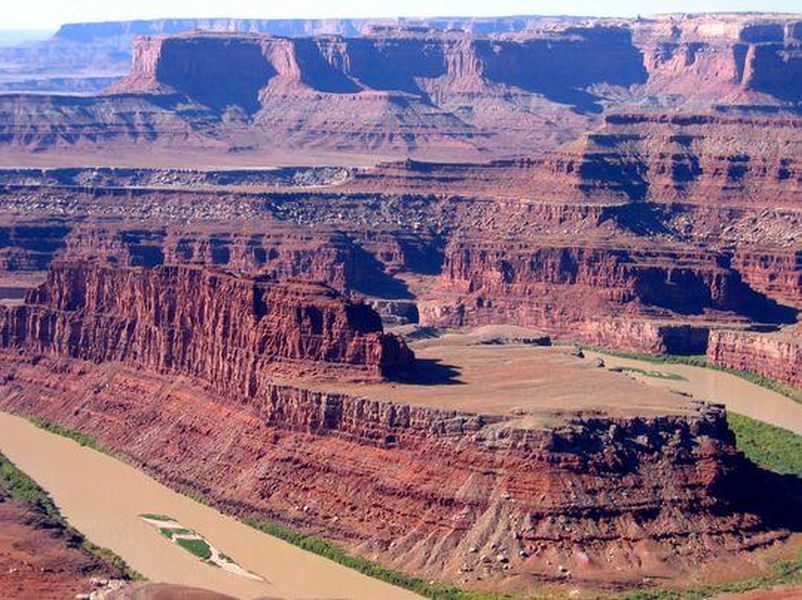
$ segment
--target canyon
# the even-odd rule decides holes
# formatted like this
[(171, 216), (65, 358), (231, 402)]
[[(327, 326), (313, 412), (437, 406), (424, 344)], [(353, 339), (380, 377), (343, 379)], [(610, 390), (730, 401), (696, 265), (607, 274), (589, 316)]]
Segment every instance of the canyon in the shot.
[[(756, 106), (768, 110), (793, 109), (802, 99), (794, 83), (802, 74), (800, 25), (793, 17), (705, 16), (646, 20), (531, 20), (512, 25), (502, 19), (477, 33), (439, 23), (397, 27), (366, 23), (358, 37), (347, 23), (302, 27), (310, 31), (343, 31), (347, 34), (282, 37), (257, 32), (283, 29), (254, 23), (200, 23), (208, 30), (134, 38), (131, 70), (96, 95), (4, 94), (0, 100), (0, 142), (7, 149), (49, 154), (57, 164), (75, 147), (103, 158), (99, 148), (114, 146), (117, 158), (140, 163), (147, 158), (135, 148), (148, 146), (153, 166), (168, 158), (178, 167), (202, 162), (229, 166), (245, 160), (263, 166), (303, 164), (366, 164), (377, 158), (409, 157), (455, 161), (530, 156), (533, 148), (554, 148), (601, 124), (601, 114), (613, 108), (644, 107), (709, 109), (725, 106)], [(133, 30), (171, 31), (179, 25), (153, 23)], [(242, 70), (227, 69), (227, 60), (236, 60)], [(72, 38), (68, 28), (52, 42)], [(85, 53), (96, 46), (72, 42)], [(115, 40), (113, 25), (109, 37), (89, 38)]]
[[(802, 28), (802, 15), (667, 15), (637, 20), (529, 17), (395, 21), (169, 21), (65, 26), (50, 42), (0, 52), (22, 71), (61, 47), (48, 68), (71, 70), (76, 80), (63, 88), (48, 79), (0, 98), (0, 408), (78, 430), (172, 488), (195, 495), (238, 518), (274, 521), (334, 541), (353, 553), (415, 576), (470, 588), (526, 595), (552, 589), (589, 593), (761, 575), (770, 559), (798, 547), (800, 493), (798, 480), (759, 468), (738, 452), (723, 407), (610, 371), (570, 347), (576, 344), (653, 355), (679, 355), (770, 380), (797, 395), (802, 387)], [(461, 331), (503, 331), (478, 339)], [(98, 61), (77, 69), (85, 55)]]

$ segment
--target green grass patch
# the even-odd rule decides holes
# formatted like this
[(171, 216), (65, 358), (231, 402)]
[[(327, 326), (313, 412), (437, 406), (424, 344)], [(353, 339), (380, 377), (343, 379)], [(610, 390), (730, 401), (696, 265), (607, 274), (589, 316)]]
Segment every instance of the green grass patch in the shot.
[(80, 432), (46, 420), (36, 417), (31, 417), (29, 420), (36, 426), (44, 430), (73, 440), (83, 446), (108, 454), (112, 454), (103, 447), (101, 443), (94, 438)]
[(142, 517), (148, 519), (160, 521), (165, 522), (174, 522), (173, 518), (167, 515), (152, 513), (145, 513), (140, 515)]
[(194, 539), (180, 538), (174, 538), (175, 543), (199, 558), (205, 561), (210, 559), (212, 556), (212, 552), (210, 546), (205, 540), (199, 539)]
[(31, 506), (55, 522), (65, 524), (62, 515), (49, 495), (32, 479), (20, 470), (8, 459), (0, 453), (0, 486), (12, 499)]
[(802, 436), (791, 431), (762, 422), (736, 413), (728, 412), (728, 422), (730, 427), (736, 435), (736, 445), (749, 458), (754, 462), (778, 473), (794, 475), (802, 478)]
[(63, 528), (68, 545), (78, 547), (119, 571), (123, 577), (132, 580), (144, 580), (143, 576), (134, 570), (120, 557), (110, 550), (96, 545), (85, 538), (80, 532), (68, 525), (48, 493), (43, 489), (31, 478), (19, 469), (9, 460), (4, 455), (0, 454), (0, 488), (14, 500), (29, 505), (35, 510), (46, 516), (49, 521)]

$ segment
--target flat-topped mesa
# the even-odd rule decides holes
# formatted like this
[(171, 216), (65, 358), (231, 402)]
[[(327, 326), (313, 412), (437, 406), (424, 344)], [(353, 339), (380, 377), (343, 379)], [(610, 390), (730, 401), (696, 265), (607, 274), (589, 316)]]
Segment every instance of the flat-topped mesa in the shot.
[(645, 74), (636, 48), (632, 47), (629, 30), (619, 27), (580, 27), (516, 38), (494, 39), (455, 32), (416, 31), (401, 33), (387, 29), (369, 37), (349, 38), (334, 36), (287, 38), (253, 34), (232, 34), (196, 33), (173, 36), (136, 38), (131, 73), (109, 89), (111, 93), (146, 93), (176, 91), (217, 109), (232, 105), (254, 112), (264, 107), (268, 96), (290, 92), (344, 95), (365, 93), (369, 96), (399, 94), (427, 99), (451, 93), (476, 92), (497, 96), (490, 88), (497, 85), (517, 87), (524, 93), (539, 93), (551, 96), (570, 89), (600, 83), (626, 86), (644, 81)]
[[(232, 389), (218, 395), (180, 381), (116, 363), (98, 366), (51, 355), (39, 359), (5, 351), (0, 362), (0, 406), (75, 428), (140, 464), (173, 488), (201, 494), (217, 507), (245, 518), (270, 519), (329, 536), (360, 553), (423, 577), (483, 586), (492, 581), (504, 583), (504, 589), (531, 594), (542, 581), (566, 581), (568, 569), (574, 574), (569, 584), (632, 585), (647, 577), (674, 577), (714, 560), (731, 561), (748, 551), (787, 538), (789, 530), (773, 524), (751, 493), (762, 488), (757, 473), (736, 450), (722, 407), (701, 404), (593, 367), (570, 366), (567, 373), (551, 362), (560, 376), (613, 386), (625, 395), (613, 398), (617, 416), (593, 408), (586, 416), (559, 417), (549, 426), (540, 425), (537, 408), (523, 415), (466, 413), (425, 387), (414, 392), (403, 386), (352, 386), (362, 396), (266, 383), (246, 406)], [(373, 398), (376, 388), (403, 395), (401, 402)], [(536, 402), (539, 393), (531, 387), (524, 402)], [(415, 394), (430, 406), (407, 403)], [(472, 391), (463, 391), (463, 403), (474, 397)], [(553, 398), (540, 396), (553, 408)]]
[(235, 390), (249, 398), (268, 380), (275, 378), (316, 378), (342, 380), (377, 380), (403, 370), (412, 364), (413, 353), (395, 336), (383, 333), (379, 316), (366, 305), (347, 301), (338, 292), (323, 284), (300, 281), (268, 281), (234, 276), (189, 266), (161, 266), (150, 269), (116, 267), (92, 263), (64, 262), (53, 266), (45, 283), (29, 293), (23, 306), (0, 308), (0, 345), (23, 348), (42, 353), (53, 353), (97, 362), (116, 361), (158, 371), (182, 374), (197, 378), (220, 390)]
[[(447, 161), (515, 158), (556, 147), (599, 125), (601, 113), (611, 106), (638, 106), (638, 110), (681, 106), (704, 111), (719, 105), (786, 107), (802, 102), (802, 48), (799, 19), (764, 17), (724, 19), (588, 20), (558, 19), (524, 31), (515, 26), (515, 33), (467, 32), (426, 24), (401, 30), (384, 27), (362, 37), (350, 27), (323, 30), (348, 34), (287, 37), (237, 32), (197, 32), (136, 39), (131, 72), (97, 97), (10, 94), (0, 97), (0, 146), (58, 153), (76, 145), (95, 152), (114, 142), (116, 151), (131, 164), (164, 164), (136, 150), (142, 145), (182, 149), (170, 158), (182, 165), (204, 162), (188, 154), (199, 152), (230, 164), (279, 164), (301, 150), (341, 164), (362, 164), (367, 154), (387, 161), (407, 156)], [(232, 24), (230, 28), (244, 27), (254, 31), (273, 30), (266, 24)], [(227, 28), (226, 23), (208, 24), (208, 28)]]
[(603, 127), (579, 141), (547, 154), (534, 167), (532, 178), (541, 182), (549, 181), (552, 187), (544, 186), (542, 196), (552, 201), (563, 201), (567, 198), (601, 202), (651, 201), (746, 207), (796, 208), (802, 205), (802, 167), (798, 150), (802, 137), (802, 119), (797, 112), (780, 110), (759, 111), (720, 107), (716, 110), (670, 112), (660, 111), (630, 112), (613, 112), (606, 115)]

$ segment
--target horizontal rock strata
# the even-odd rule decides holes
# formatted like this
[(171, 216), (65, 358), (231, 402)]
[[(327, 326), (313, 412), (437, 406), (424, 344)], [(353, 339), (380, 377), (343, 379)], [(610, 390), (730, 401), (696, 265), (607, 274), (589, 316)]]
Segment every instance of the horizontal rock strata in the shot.
[(183, 379), (165, 378), (114, 364), (95, 365), (53, 357), (36, 358), (6, 353), (0, 365), (0, 407), (54, 420), (98, 438), (106, 447), (123, 453), (172, 486), (201, 493), (219, 506), (242, 516), (275, 519), (345, 541), (353, 549), (414, 573), (472, 584), (504, 578), (513, 588), (526, 590), (546, 580), (619, 585), (649, 577), (673, 576), (717, 556), (734, 558), (739, 552), (781, 540), (787, 533), (768, 524), (742, 491), (751, 473), (736, 451), (721, 408), (700, 405), (683, 415), (643, 418), (584, 417), (549, 429), (528, 429), (505, 417), (475, 415), (392, 403), (271, 384), (243, 396), (232, 386), (226, 394), (204, 392)]
[(788, 332), (771, 334), (743, 331), (711, 331), (707, 352), (707, 358), (713, 364), (753, 373), (778, 380), (798, 389), (802, 390), (802, 337), (798, 329), (793, 329)]
[(37, 352), (56, 353), (99, 362), (112, 360), (137, 364), (149, 368), (200, 377), (223, 390), (231, 388), (246, 394), (258, 388), (268, 376), (309, 377), (325, 375), (336, 378), (380, 378), (409, 368), (413, 355), (398, 338), (383, 333), (378, 315), (365, 305), (349, 303), (328, 286), (305, 282), (275, 282), (242, 278), (191, 267), (121, 268), (93, 263), (62, 263), (52, 269), (45, 284), (29, 293), (24, 305), (10, 308), (0, 307), (0, 345), (27, 348)]

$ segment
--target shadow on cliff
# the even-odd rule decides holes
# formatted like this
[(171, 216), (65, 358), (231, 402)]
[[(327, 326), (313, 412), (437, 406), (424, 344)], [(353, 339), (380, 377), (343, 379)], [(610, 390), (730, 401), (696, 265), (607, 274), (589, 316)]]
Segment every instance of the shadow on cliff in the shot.
[(745, 458), (746, 467), (740, 471), (743, 475), (729, 481), (724, 487), (725, 495), (737, 510), (758, 515), (767, 529), (782, 529), (797, 533), (802, 532), (802, 479), (794, 475), (784, 475), (762, 468)]
[(461, 373), (460, 369), (456, 366), (444, 363), (438, 359), (434, 359), (420, 358), (416, 357), (413, 367), (409, 372), (395, 376), (393, 380), (404, 384), (431, 386), (440, 385), (463, 385), (466, 383), (457, 378)]
[(600, 224), (610, 221), (617, 227), (640, 237), (650, 237), (658, 235), (670, 235), (674, 232), (667, 226), (667, 222), (671, 217), (670, 211), (658, 205), (647, 203), (634, 202), (629, 204), (612, 206), (603, 208), (599, 220)]
[(354, 268), (351, 275), (352, 281), (350, 286), (353, 290), (365, 295), (386, 299), (399, 300), (410, 300), (415, 298), (406, 283), (387, 273), (385, 265), (372, 254), (368, 252), (358, 245), (354, 244), (353, 248), (354, 256)]

